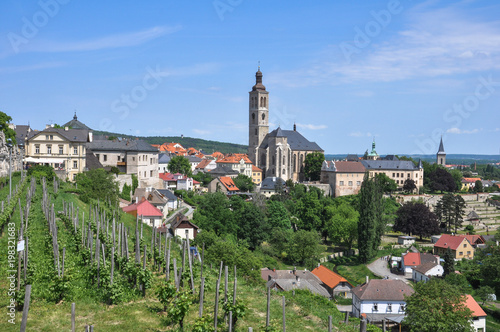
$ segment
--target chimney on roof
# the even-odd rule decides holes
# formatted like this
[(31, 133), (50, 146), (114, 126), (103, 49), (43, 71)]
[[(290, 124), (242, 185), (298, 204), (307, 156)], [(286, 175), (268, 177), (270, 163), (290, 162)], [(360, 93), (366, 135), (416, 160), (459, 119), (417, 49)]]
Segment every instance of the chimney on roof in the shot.
[(69, 129), (68, 125), (67, 127), (66, 125), (64, 128), (65, 131), (68, 131)]

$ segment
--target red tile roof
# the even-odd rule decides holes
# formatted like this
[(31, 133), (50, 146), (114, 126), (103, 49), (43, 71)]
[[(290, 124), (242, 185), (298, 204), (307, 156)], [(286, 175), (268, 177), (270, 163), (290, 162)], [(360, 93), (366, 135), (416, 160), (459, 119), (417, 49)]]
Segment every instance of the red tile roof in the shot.
[(472, 244), (480, 244), (485, 243), (485, 242), (481, 235), (470, 235), (466, 234), (468, 235), (462, 235)]
[(435, 243), (434, 247), (437, 247), (447, 249), (448, 247), (453, 250), (457, 250), (460, 245), (464, 240), (468, 241), (464, 236), (452, 235), (447, 234), (443, 234), (437, 242)]
[[(336, 172), (349, 173), (362, 173), (366, 172), (366, 169), (361, 162), (351, 161), (335, 161), (334, 163), (336, 170)], [(328, 161), (329, 167), (333, 161)]]
[(407, 254), (403, 257), (404, 261), (404, 265), (407, 266), (418, 266), (421, 264), (420, 253), (414, 253), (412, 252)]
[(477, 181), (481, 181), (481, 178), (467, 178), (465, 176), (462, 180), (462, 182), (473, 183), (475, 183)]
[(217, 163), (224, 163), (235, 164), (239, 164), (242, 159), (243, 159), (245, 164), (252, 164), (251, 160), (250, 160), (246, 154), (236, 153), (234, 154), (230, 154), (223, 158), (217, 160)]
[(216, 158), (216, 160), (224, 158), (224, 155), (220, 152), (217, 151), (215, 152), (211, 155), (212, 157)]
[(346, 279), (322, 265), (319, 266), (313, 270), (311, 272), (315, 275), (325, 284), (332, 289), (334, 288), (342, 282), (346, 282), (350, 284)]
[(254, 165), (252, 165), (252, 172), (262, 172), (262, 170)]
[(472, 311), (473, 315), (473, 317), (480, 317), (487, 316), (487, 315), (484, 311), (474, 299), (470, 294), (466, 295), (466, 300), (465, 305)]
[(166, 173), (159, 173), (160, 180), (161, 179), (165, 181), (174, 181), (175, 179), (173, 175), (173, 174), (165, 172)]
[(200, 163), (194, 168), (197, 169), (203, 169), (209, 165), (212, 160), (206, 159), (202, 159)]
[(228, 177), (220, 177), (219, 180), (226, 188), (229, 191), (239, 191), (239, 190), (234, 183), (232, 178)]
[(122, 208), (123, 211), (128, 213), (136, 211), (137, 216), (145, 216), (152, 217), (150, 216), (159, 217), (163, 217), (163, 213), (158, 209), (152, 205), (149, 201), (145, 200), (142, 200), (141, 202), (130, 205)]

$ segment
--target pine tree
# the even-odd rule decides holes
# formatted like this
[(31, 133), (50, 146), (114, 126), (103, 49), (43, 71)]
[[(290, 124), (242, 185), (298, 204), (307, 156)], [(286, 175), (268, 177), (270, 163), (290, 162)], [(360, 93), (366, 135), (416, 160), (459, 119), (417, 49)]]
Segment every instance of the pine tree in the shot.
[(452, 250), (448, 247), (446, 252), (444, 256), (444, 261), (443, 270), (444, 268), (443, 276), (447, 276), (448, 274), (456, 272), (455, 271), (455, 263), (453, 255)]
[(382, 191), (377, 181), (373, 179), (369, 179), (366, 173), (359, 194), (359, 206), (358, 241), (359, 257), (361, 262), (365, 263), (374, 256), (377, 249), (381, 242), (381, 237), (384, 231), (384, 225), (382, 217), (383, 205)]

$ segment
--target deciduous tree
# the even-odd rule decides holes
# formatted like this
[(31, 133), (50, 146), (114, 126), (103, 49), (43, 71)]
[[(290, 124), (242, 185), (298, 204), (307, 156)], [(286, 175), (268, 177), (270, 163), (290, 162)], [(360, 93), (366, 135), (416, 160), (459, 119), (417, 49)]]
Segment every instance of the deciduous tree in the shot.
[(451, 174), (445, 169), (439, 167), (429, 174), (430, 185), (430, 189), (434, 191), (443, 191), (452, 192), (457, 190), (455, 180)]
[(465, 297), (458, 288), (445, 282), (444, 280), (433, 278), (428, 283), (420, 282), (415, 285), (415, 293), (406, 299), (406, 316), (403, 322), (411, 332), (434, 331), (450, 331), (471, 332), (475, 330), (471, 327), (472, 311), (465, 306)]
[(403, 190), (408, 193), (411, 192), (412, 192), (417, 189), (416, 184), (415, 186), (415, 181), (411, 179), (406, 179), (403, 185)]
[(403, 205), (397, 212), (397, 217), (393, 229), (396, 231), (402, 232), (409, 235), (418, 235), (422, 240), (422, 237), (428, 237), (434, 234), (440, 233), (439, 226), (439, 222), (436, 215), (432, 212), (429, 209), (424, 203), (411, 201), (403, 204)]
[(173, 156), (168, 164), (168, 169), (170, 173), (180, 173), (187, 176), (191, 176), (192, 175), (191, 170), (191, 166), (189, 161), (186, 157), (177, 155), (178, 156)]
[(456, 234), (458, 227), (462, 226), (463, 220), (463, 216), (465, 208), (465, 202), (463, 198), (459, 195), (455, 195), (448, 193), (443, 195), (436, 205), (435, 210), (437, 216), (441, 223), (446, 227), (447, 231), (451, 231), (453, 226)]
[(325, 208), (331, 216), (325, 223), (325, 228), (330, 240), (337, 244), (344, 243), (350, 250), (353, 243), (357, 238), (357, 228), (359, 216), (359, 212), (354, 209), (350, 204), (342, 201), (341, 203), (337, 205), (328, 206)]
[(252, 180), (249, 176), (242, 174), (237, 174), (239, 175), (235, 178), (233, 180), (237, 188), (242, 192), (249, 192), (253, 191), (254, 185), (254, 184)]
[(304, 163), (305, 163), (304, 169), (304, 173), (306, 178), (312, 181), (316, 181), (320, 180), (321, 170), (322, 164), (325, 159), (324, 154), (320, 152), (313, 152), (306, 155)]

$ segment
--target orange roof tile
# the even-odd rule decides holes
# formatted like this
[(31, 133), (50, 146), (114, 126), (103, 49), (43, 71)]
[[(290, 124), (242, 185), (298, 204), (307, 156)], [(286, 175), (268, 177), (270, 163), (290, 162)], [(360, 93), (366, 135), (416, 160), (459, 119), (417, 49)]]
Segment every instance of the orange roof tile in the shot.
[(404, 259), (404, 265), (407, 266), (417, 266), (421, 264), (420, 253), (413, 253), (413, 252), (405, 255), (403, 259)]
[(225, 163), (234, 164), (241, 163), (239, 162), (243, 159), (245, 164), (252, 164), (251, 160), (250, 160), (246, 154), (234, 153), (236, 154), (232, 154), (228, 155), (222, 159), (218, 159), (217, 162), (218, 163)]
[(484, 311), (470, 294), (467, 294), (466, 296), (466, 300), (465, 305), (472, 311), (473, 315), (473, 317), (480, 317), (487, 316), (487, 315)]
[(481, 178), (468, 178), (464, 177), (462, 181), (470, 183), (475, 183), (477, 181), (481, 181)]
[(262, 172), (262, 170), (254, 165), (252, 165), (252, 172)]
[(220, 177), (219, 179), (221, 183), (225, 186), (228, 191), (239, 191), (239, 190), (234, 183), (232, 178), (228, 177)]
[(336, 287), (339, 283), (343, 282), (347, 282), (348, 283), (352, 286), (346, 279), (322, 265), (319, 266), (313, 270), (311, 272), (315, 275), (325, 284), (332, 289)]
[(216, 160), (224, 158), (224, 155), (220, 152), (217, 151), (215, 152), (211, 155), (212, 157), (216, 158)]
[(194, 168), (197, 169), (203, 169), (213, 160), (206, 159), (202, 159), (202, 161)]
[(163, 213), (157, 208), (150, 203), (150, 202), (146, 200), (142, 200), (141, 202), (130, 205), (122, 208), (123, 212), (131, 212), (138, 211), (136, 212), (138, 216), (150, 216), (163, 217)]
[(466, 234), (468, 235), (462, 235), (472, 244), (480, 244), (484, 243), (484, 240), (481, 235), (472, 235)]

